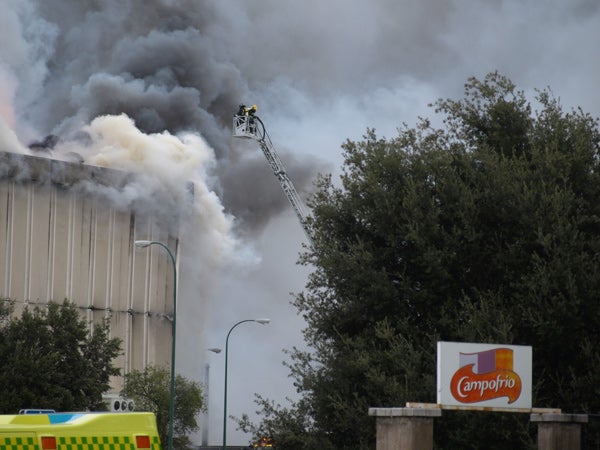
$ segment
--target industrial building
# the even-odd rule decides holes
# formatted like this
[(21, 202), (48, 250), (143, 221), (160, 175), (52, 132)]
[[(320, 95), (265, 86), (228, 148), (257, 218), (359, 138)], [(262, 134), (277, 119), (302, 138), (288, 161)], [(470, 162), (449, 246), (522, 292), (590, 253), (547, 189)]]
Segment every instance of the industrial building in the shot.
[[(135, 249), (134, 240), (157, 240), (169, 246), (178, 262), (177, 205), (162, 204), (154, 209), (133, 201), (128, 204), (113, 200), (136, 179), (134, 174), (72, 162), (59, 161), (48, 157), (1, 152), (0, 158), (0, 299), (14, 301), (15, 313), (19, 314), (25, 306), (44, 305), (49, 301), (62, 302), (65, 298), (76, 304), (91, 327), (107, 316), (110, 320), (110, 336), (121, 338), (123, 354), (114, 362), (124, 375), (134, 369), (142, 369), (148, 364), (169, 365), (171, 350), (171, 327), (174, 273), (171, 261), (160, 247), (154, 246), (144, 249)], [(122, 378), (113, 380), (114, 392), (118, 392), (122, 385)]]

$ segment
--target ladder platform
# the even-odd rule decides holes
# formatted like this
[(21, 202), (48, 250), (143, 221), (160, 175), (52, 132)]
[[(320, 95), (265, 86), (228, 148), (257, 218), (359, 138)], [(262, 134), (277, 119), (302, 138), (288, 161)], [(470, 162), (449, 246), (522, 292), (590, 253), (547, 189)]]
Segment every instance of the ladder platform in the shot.
[(256, 120), (253, 116), (247, 115), (236, 115), (233, 119), (233, 136), (240, 138), (249, 138), (258, 139), (257, 133), (257, 129)]

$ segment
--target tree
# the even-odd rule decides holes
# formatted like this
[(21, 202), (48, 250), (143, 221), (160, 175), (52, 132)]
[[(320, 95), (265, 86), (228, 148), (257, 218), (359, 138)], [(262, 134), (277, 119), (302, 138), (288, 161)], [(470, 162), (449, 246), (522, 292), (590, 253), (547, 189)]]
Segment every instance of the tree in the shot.
[(96, 409), (102, 405), (102, 395), (110, 386), (110, 377), (121, 372), (111, 364), (120, 351), (120, 339), (108, 337), (109, 325), (107, 321), (95, 325), (91, 332), (73, 304), (66, 300), (61, 304), (51, 302), (45, 307), (25, 308), (20, 318), (10, 318), (10, 305), (5, 301), (2, 313), (3, 319), (0, 328), (0, 359), (3, 363), (0, 373), (0, 412), (5, 413), (16, 413), (22, 408), (44, 408), (65, 411)]
[[(142, 371), (135, 370), (126, 375), (125, 386), (122, 393), (135, 401), (137, 410), (155, 412), (160, 439), (164, 444), (168, 439), (170, 401), (170, 371), (163, 367), (149, 365)], [(196, 415), (205, 409), (204, 400), (201, 387), (197, 382), (191, 381), (180, 375), (175, 376), (175, 404), (173, 428), (174, 429), (173, 442), (174, 448), (181, 449), (192, 449), (190, 438), (185, 434), (196, 431), (199, 427), (196, 421)]]
[(263, 418), (262, 422), (258, 424), (251, 422), (247, 414), (243, 414), (241, 419), (238, 419), (238, 428), (247, 433), (251, 433), (255, 442), (259, 442), (262, 437), (273, 439), (275, 449), (296, 450), (314, 449), (325, 450), (332, 450), (336, 449), (327, 438), (326, 434), (315, 427), (310, 414), (310, 403), (305, 399), (301, 399), (289, 408), (285, 408), (257, 394), (255, 402), (261, 407), (260, 411)]
[[(537, 110), (509, 79), (493, 72), (482, 80), (468, 79), (462, 100), (438, 100), (433, 106), (444, 118), (443, 127), (436, 129), (424, 118), (413, 129), (403, 125), (396, 138), (382, 139), (369, 129), (361, 142), (347, 141), (340, 188), (327, 176), (320, 177), (311, 204), (313, 214), (310, 225), (315, 245), (301, 256), (301, 262), (314, 267), (304, 292), (296, 296), (294, 304), (307, 321), (304, 337), (311, 351), (292, 350), (289, 365), (302, 401), (288, 410), (260, 402), (266, 419), (261, 423), (278, 439), (284, 419), (294, 421), (300, 437), (319, 434), (323, 448), (354, 449), (374, 448), (374, 420), (366, 415), (369, 406), (402, 406), (408, 401), (435, 402), (435, 345), (438, 340), (532, 345), (535, 407), (558, 407), (566, 411), (596, 413), (600, 408), (600, 348), (594, 344), (600, 324), (600, 211), (599, 129), (597, 120), (579, 109), (566, 113), (549, 90), (537, 91)], [(445, 412), (435, 425), (437, 448), (532, 448), (536, 433), (525, 414), (482, 414)], [(589, 445), (600, 446), (598, 427), (590, 423), (584, 436)]]

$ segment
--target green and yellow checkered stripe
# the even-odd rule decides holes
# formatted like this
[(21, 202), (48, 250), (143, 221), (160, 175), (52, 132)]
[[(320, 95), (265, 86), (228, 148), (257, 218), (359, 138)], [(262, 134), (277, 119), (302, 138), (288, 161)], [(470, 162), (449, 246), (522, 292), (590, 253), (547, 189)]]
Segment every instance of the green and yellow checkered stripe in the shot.
[(17, 437), (0, 437), (0, 450), (38, 450), (37, 442), (36, 441), (35, 436)]
[[(94, 436), (90, 437), (57, 437), (57, 450), (136, 450), (135, 438), (131, 436)], [(160, 441), (158, 436), (151, 436), (151, 444), (152, 450), (160, 450)]]
[[(72, 437), (56, 436), (57, 450), (136, 450), (135, 439), (131, 436), (102, 436), (80, 437)], [(19, 437), (12, 437), (0, 437), (0, 450), (39, 450), (35, 436)], [(161, 450), (160, 440), (158, 436), (151, 436), (151, 446), (152, 450)]]
[(84, 436), (80, 437), (57, 437), (57, 449), (60, 450), (136, 450), (134, 439), (130, 436), (93, 436), (91, 437)]
[(161, 444), (159, 436), (150, 436), (151, 442), (151, 449), (154, 450), (161, 450)]
[(150, 445), (152, 448), (152, 450), (161, 450), (162, 448), (160, 445), (160, 438), (157, 436), (150, 436)]

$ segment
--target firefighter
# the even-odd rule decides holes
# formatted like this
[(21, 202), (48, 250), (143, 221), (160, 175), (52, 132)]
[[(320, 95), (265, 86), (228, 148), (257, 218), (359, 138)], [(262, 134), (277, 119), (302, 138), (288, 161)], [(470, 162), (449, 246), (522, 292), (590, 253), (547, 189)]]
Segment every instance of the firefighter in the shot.
[(247, 116), (254, 116), (257, 110), (257, 105), (252, 105), (252, 107), (246, 107), (246, 105), (240, 104), (238, 110), (237, 115), (240, 116), (246, 115)]

